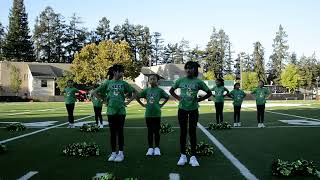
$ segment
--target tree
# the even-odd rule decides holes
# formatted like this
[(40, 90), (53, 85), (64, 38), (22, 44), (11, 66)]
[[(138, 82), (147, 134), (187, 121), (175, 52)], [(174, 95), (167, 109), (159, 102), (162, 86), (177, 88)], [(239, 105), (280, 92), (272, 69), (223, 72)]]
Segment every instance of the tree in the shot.
[(299, 85), (305, 88), (306, 89), (310, 89), (315, 85), (317, 74), (318, 76), (317, 66), (315, 57), (307, 57), (303, 55), (300, 59), (299, 66), (299, 72), (301, 79)]
[(213, 71), (208, 71), (204, 73), (203, 72), (203, 76), (204, 80), (215, 80), (216, 79)]
[(288, 47), (286, 38), (288, 37), (281, 24), (279, 27), (279, 29), (274, 40), (273, 39), (273, 43), (272, 47), (274, 48), (273, 51), (272, 55), (270, 56), (269, 71), (269, 79), (273, 81), (275, 84), (279, 84), (280, 80), (281, 72), (284, 68), (285, 64), (285, 60), (286, 61), (288, 57), (288, 53), (289, 45)]
[(298, 87), (300, 79), (301, 79), (299, 73), (299, 69), (293, 64), (288, 64), (284, 70), (282, 71), (281, 76), (281, 85), (289, 90), (289, 93), (291, 93), (291, 91), (296, 89)]
[(218, 33), (214, 27), (213, 31), (210, 37), (210, 39), (207, 45), (206, 52), (206, 57), (205, 59), (209, 70), (213, 70), (215, 78), (219, 77), (219, 78), (223, 77), (223, 74), (225, 74), (226, 70), (229, 71), (227, 63), (230, 58), (228, 60), (228, 56), (226, 52), (230, 44), (228, 35), (221, 29), (220, 29)]
[(258, 77), (256, 72), (243, 72), (242, 75), (242, 89), (246, 90), (251, 91), (257, 86), (258, 82)]
[(67, 86), (67, 81), (69, 80), (73, 80), (75, 79), (74, 75), (70, 72), (69, 71), (65, 71), (63, 74), (63, 76), (58, 78), (56, 82), (57, 82), (57, 86), (60, 90), (60, 92), (63, 92), (64, 88), (68, 87)]
[(97, 40), (98, 42), (108, 40), (111, 38), (110, 22), (111, 21), (106, 18), (107, 17), (102, 17), (102, 18), (99, 22), (99, 24), (97, 28), (96, 29), (95, 33), (97, 37)]
[(29, 35), (28, 20), (28, 19), (23, 0), (14, 0), (12, 9), (10, 10), (9, 21), (9, 26), (8, 31), (5, 38), (5, 42), (3, 48), (4, 55), (8, 60), (21, 61), (33, 61), (34, 59), (33, 48), (31, 40), (31, 36)]
[(162, 54), (163, 48), (163, 39), (161, 37), (161, 33), (157, 32), (154, 32), (153, 36), (152, 40), (153, 38), (153, 55), (152, 57), (154, 60), (153, 64), (158, 65), (159, 62), (161, 62), (161, 59), (160, 58)]
[(150, 31), (148, 27), (143, 27), (141, 35), (141, 40), (138, 44), (139, 54), (140, 60), (144, 67), (145, 66), (151, 66), (152, 47), (152, 38), (150, 34)]
[(79, 51), (81, 50), (81, 48), (85, 46), (88, 33), (86, 28), (82, 27), (78, 27), (81, 23), (82, 25), (81, 18), (75, 15), (74, 13), (71, 17), (69, 24), (67, 27), (66, 32), (67, 43), (66, 48), (67, 53), (68, 57), (68, 62), (72, 62), (74, 58), (74, 54)]
[(225, 76), (227, 74), (232, 74), (232, 67), (234, 62), (233, 62), (232, 58), (232, 54), (233, 52), (231, 50), (231, 44), (232, 43), (228, 42), (226, 51), (226, 55), (224, 65), (224, 72)]
[(56, 63), (60, 62), (66, 62), (66, 54), (64, 46), (65, 40), (66, 39), (65, 35), (65, 31), (66, 25), (65, 25), (61, 15), (54, 12), (54, 10), (50, 7), (46, 7), (44, 11), (41, 12), (39, 18), (38, 16), (35, 25), (33, 38), (35, 43), (36, 57), (37, 60), (43, 62), (52, 62)]
[(236, 80), (236, 78), (234, 74), (226, 74), (223, 79), (226, 80)]
[(81, 51), (75, 54), (75, 58), (72, 63), (73, 65), (71, 69), (72, 74), (75, 76), (75, 82), (82, 84), (94, 84), (103, 80), (107, 77), (107, 73), (110, 66), (114, 64), (121, 64), (125, 66), (125, 72), (124, 76), (128, 78), (133, 79), (139, 75), (141, 66), (139, 63), (132, 61), (133, 55), (130, 47), (128, 43), (124, 41), (120, 41), (119, 43), (115, 43), (110, 40), (106, 41), (101, 41), (98, 45), (94, 44), (90, 44), (85, 46)]
[(3, 53), (4, 39), (5, 33), (4, 28), (1, 23), (0, 21), (0, 60), (4, 59), (3, 58)]
[(183, 38), (180, 42), (179, 49), (181, 54), (182, 62), (183, 63), (185, 63), (190, 60), (188, 57), (190, 50), (189, 43), (190, 42), (184, 39)]
[(289, 64), (292, 64), (297, 65), (298, 62), (297, 55), (294, 51), (290, 56), (289, 59)]
[(20, 77), (20, 69), (15, 66), (11, 66), (10, 77), (10, 88), (14, 94), (15, 92), (16, 96), (19, 91), (21, 87), (22, 81), (22, 79)]
[(253, 57), (254, 67), (254, 71), (257, 73), (258, 79), (263, 81), (266, 82), (265, 70), (264, 65), (264, 49), (260, 42), (255, 42), (254, 45), (254, 49), (252, 57)]
[(254, 72), (254, 62), (252, 58), (250, 58), (250, 55), (244, 52), (241, 52), (240, 55), (240, 60), (242, 67), (242, 71), (245, 72)]

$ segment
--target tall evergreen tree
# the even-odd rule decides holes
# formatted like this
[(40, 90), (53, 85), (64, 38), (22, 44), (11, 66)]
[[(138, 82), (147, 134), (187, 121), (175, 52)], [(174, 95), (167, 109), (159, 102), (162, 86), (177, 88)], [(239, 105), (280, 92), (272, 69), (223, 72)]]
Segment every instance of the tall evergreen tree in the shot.
[(109, 21), (106, 17), (102, 17), (102, 18), (99, 22), (99, 24), (97, 28), (96, 29), (95, 33), (97, 37), (97, 41), (99, 42), (105, 40), (109, 40), (111, 37), (110, 20)]
[(294, 51), (290, 56), (289, 59), (289, 63), (292, 64), (297, 65), (298, 62), (297, 55)]
[(13, 6), (11, 10), (10, 9), (9, 22), (9, 26), (7, 34), (5, 38), (5, 41), (3, 49), (4, 55), (8, 60), (19, 61), (34, 61), (33, 47), (31, 39), (31, 37), (29, 34), (28, 19), (23, 0), (13, 0)]
[(269, 72), (269, 79), (273, 81), (275, 84), (279, 84), (280, 83), (281, 71), (284, 69), (285, 63), (288, 57), (288, 52), (289, 47), (287, 44), (287, 37), (288, 37), (281, 24), (279, 27), (279, 29), (274, 40), (273, 41), (273, 52), (271, 56), (270, 55)]
[(72, 62), (74, 57), (74, 54), (79, 51), (85, 46), (87, 38), (88, 33), (86, 28), (82, 27), (80, 27), (80, 24), (82, 24), (81, 18), (73, 14), (71, 17), (69, 24), (67, 27), (66, 31), (67, 41), (66, 49), (68, 57), (66, 58), (68, 59), (67, 62)]
[(232, 57), (232, 53), (233, 53), (231, 49), (231, 43), (229, 42), (228, 41), (227, 46), (225, 58), (224, 65), (224, 75), (229, 74), (233, 74), (232, 67), (234, 63)]
[(3, 51), (4, 39), (5, 33), (4, 28), (1, 23), (0, 21), (0, 60), (4, 59), (3, 58)]
[(66, 60), (64, 44), (66, 39), (65, 35), (65, 31), (66, 25), (65, 25), (61, 15), (54, 12), (54, 10), (50, 7), (46, 7), (44, 11), (40, 14), (39, 18), (37, 18), (34, 30), (33, 38), (35, 43), (36, 57), (38, 61), (52, 62), (56, 63), (61, 62), (65, 62)]
[(141, 37), (139, 42), (138, 43), (139, 55), (141, 63), (142, 61), (143, 66), (149, 66), (151, 62), (152, 48), (152, 39), (149, 28), (147, 27), (143, 27), (141, 34)]
[(240, 59), (242, 67), (241, 67), (243, 72), (254, 72), (254, 63), (252, 59), (251, 57), (250, 59), (250, 55), (244, 52), (241, 52), (240, 55)]
[(259, 80), (264, 80), (262, 81), (266, 82), (265, 70), (264, 65), (264, 49), (260, 42), (259, 41), (254, 43), (254, 50), (252, 56), (254, 64), (254, 70), (257, 74)]
[(163, 48), (163, 39), (161, 37), (161, 33), (158, 32), (154, 32), (152, 40), (153, 42), (153, 54), (152, 59), (153, 57), (153, 63), (151, 64), (157, 65), (162, 63), (161, 56), (162, 56)]

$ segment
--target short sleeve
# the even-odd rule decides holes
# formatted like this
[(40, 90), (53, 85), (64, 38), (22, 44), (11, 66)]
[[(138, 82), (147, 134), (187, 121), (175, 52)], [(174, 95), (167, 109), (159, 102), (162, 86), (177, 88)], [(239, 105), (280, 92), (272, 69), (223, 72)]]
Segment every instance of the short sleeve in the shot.
[(138, 97), (141, 98), (146, 98), (146, 93), (147, 89), (143, 89), (139, 94)]
[(106, 94), (107, 87), (108, 85), (108, 81), (106, 81), (97, 88), (92, 92), (94, 92), (104, 94)]
[(180, 87), (179, 86), (181, 82), (181, 78), (177, 79), (179, 80), (176, 80), (172, 87), (172, 88), (176, 89)]
[(199, 84), (199, 89), (205, 91), (206, 92), (210, 91), (210, 90), (206, 84), (205, 85), (204, 81), (200, 80), (198, 84)]

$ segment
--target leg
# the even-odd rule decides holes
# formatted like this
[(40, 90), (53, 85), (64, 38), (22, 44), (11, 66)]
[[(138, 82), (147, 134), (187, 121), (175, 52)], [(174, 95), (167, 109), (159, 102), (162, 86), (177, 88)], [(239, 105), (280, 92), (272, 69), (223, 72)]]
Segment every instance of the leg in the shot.
[(148, 134), (147, 136), (149, 148), (153, 148), (153, 135), (152, 126), (151, 122), (152, 124), (152, 119), (150, 118), (146, 118), (146, 122), (148, 130)]
[(159, 147), (160, 143), (160, 127), (161, 117), (158, 117), (153, 119), (154, 120), (153, 124), (154, 126), (154, 130), (153, 134), (154, 132), (155, 143), (155, 147)]
[(179, 109), (178, 112), (178, 117), (180, 128), (180, 148), (181, 154), (186, 154), (186, 146), (187, 130), (188, 116), (187, 111), (183, 110), (184, 109)]
[(110, 140), (112, 151), (112, 152), (116, 152), (116, 128), (115, 121), (117, 120), (114, 115), (108, 115), (108, 119), (110, 130)]
[(100, 124), (103, 125), (102, 111), (102, 107), (98, 107), (98, 117), (100, 120)]
[(123, 151), (124, 149), (124, 127), (125, 117), (127, 116), (123, 115), (119, 115), (117, 120), (119, 121), (118, 128), (118, 139), (119, 147), (119, 151)]
[(234, 123), (237, 123), (237, 106), (234, 106)]
[(261, 123), (264, 123), (264, 117), (265, 109), (265, 105), (261, 105)]
[(96, 124), (98, 125), (98, 120), (99, 112), (98, 107), (94, 106), (95, 120)]
[(199, 114), (198, 109), (196, 110), (194, 110), (190, 112), (189, 121), (189, 132), (191, 147), (191, 155), (194, 156), (196, 155), (196, 147), (197, 143), (196, 132), (197, 124), (199, 116)]
[(216, 123), (219, 124), (220, 123), (219, 118), (220, 120), (219, 113), (219, 107), (218, 103), (215, 103), (216, 117)]
[(260, 111), (260, 105), (257, 105), (257, 120), (259, 124), (260, 122), (260, 113), (261, 109)]

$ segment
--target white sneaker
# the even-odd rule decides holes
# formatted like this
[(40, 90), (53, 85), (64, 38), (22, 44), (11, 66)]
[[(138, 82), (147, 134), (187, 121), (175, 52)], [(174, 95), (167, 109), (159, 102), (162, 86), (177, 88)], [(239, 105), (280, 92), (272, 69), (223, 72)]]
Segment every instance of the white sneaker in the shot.
[(265, 127), (264, 123), (261, 123), (261, 128), (265, 128), (266, 126)]
[(108, 161), (111, 161), (109, 162), (114, 161), (115, 161), (116, 156), (117, 156), (116, 152), (112, 152), (108, 159)]
[(72, 123), (70, 123), (70, 128), (75, 128), (75, 125)]
[(154, 153), (154, 149), (152, 148), (148, 148), (148, 150), (146, 154), (146, 156), (152, 156)]
[(239, 122), (238, 125), (238, 127), (241, 127), (241, 122)]
[(158, 148), (157, 146), (154, 150), (154, 155), (156, 156), (160, 156), (161, 154), (159, 146)]
[(195, 156), (191, 156), (189, 163), (192, 167), (196, 167), (200, 166)]
[(238, 125), (238, 123), (234, 123), (234, 127), (237, 127)]
[(103, 124), (99, 124), (99, 128), (102, 129), (103, 128)]
[(258, 126), (256, 127), (261, 128), (261, 123), (258, 123)]
[(123, 151), (119, 151), (118, 154), (117, 153), (115, 160), (114, 158), (114, 162), (122, 162), (124, 160), (124, 156)]
[(181, 154), (180, 158), (177, 164), (178, 166), (182, 166), (186, 164), (184, 163), (187, 163), (187, 159), (186, 155), (182, 154)]

